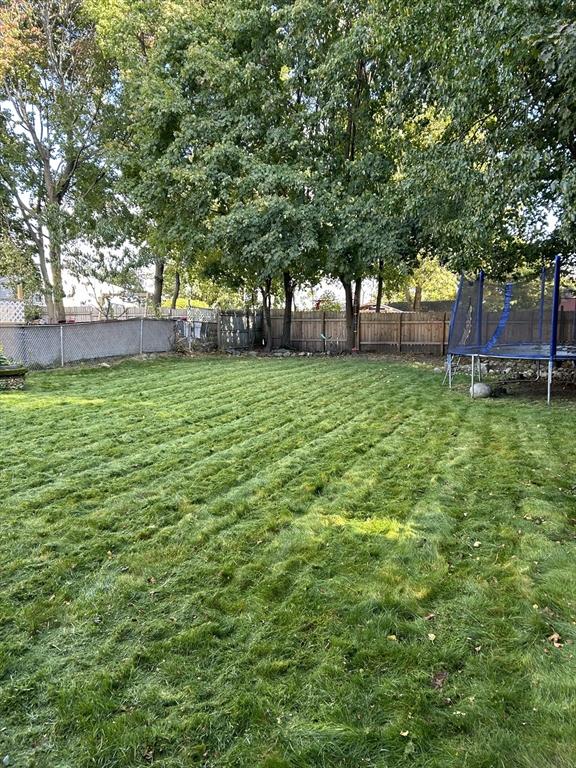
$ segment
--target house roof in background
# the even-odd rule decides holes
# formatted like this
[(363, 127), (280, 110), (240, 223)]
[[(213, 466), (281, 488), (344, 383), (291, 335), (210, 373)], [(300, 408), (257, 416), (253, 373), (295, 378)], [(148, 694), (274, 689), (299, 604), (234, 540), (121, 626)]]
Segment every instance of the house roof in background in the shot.
[[(392, 306), (387, 304), (381, 304), (381, 312), (386, 313), (399, 313), (403, 312), (403, 310)], [(360, 312), (376, 312), (376, 303), (368, 303), (360, 305)]]

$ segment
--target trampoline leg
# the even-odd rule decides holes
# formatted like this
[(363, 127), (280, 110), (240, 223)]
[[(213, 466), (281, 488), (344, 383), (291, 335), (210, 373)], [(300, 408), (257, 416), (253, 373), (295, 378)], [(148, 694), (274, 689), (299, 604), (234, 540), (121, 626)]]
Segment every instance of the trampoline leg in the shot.
[(448, 354), (447, 358), (448, 370), (448, 379), (449, 389), (452, 389), (452, 355)]
[(477, 359), (478, 365), (478, 381), (481, 382), (482, 378), (481, 379), (482, 374), (481, 365), (481, 359), (479, 355)]
[(547, 402), (549, 406), (551, 402), (552, 379), (553, 369), (553, 362), (551, 359), (548, 364), (548, 369), (547, 392)]
[(471, 358), (471, 396), (473, 400), (474, 398), (474, 385), (475, 359), (475, 355), (472, 355)]

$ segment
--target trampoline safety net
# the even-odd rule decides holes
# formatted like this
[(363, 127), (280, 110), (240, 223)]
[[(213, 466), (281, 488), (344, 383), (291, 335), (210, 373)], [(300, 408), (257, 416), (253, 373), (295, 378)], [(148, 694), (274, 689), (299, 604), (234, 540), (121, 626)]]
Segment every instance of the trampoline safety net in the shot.
[[(560, 297), (555, 310), (554, 303), (554, 270), (543, 270), (540, 279), (521, 280), (504, 283), (492, 283), (484, 280), (482, 275), (473, 281), (462, 279), (452, 318), (447, 352), (456, 355), (475, 355), (529, 359), (576, 359), (576, 313), (571, 306), (564, 308)], [(556, 347), (555, 351), (551, 340), (554, 332)]]

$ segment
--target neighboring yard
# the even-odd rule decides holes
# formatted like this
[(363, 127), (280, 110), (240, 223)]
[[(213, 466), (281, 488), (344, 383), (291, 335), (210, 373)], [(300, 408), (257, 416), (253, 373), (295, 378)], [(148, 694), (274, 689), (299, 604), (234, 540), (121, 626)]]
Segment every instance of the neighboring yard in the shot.
[(570, 401), (546, 404), (517, 398), (473, 402), (462, 394), (447, 391), (429, 367), (371, 359), (207, 359), (125, 363), (114, 367), (30, 374), (28, 392), (0, 395), (1, 444), (0, 753), (13, 767), (66, 768), (142, 766), (254, 768), (402, 768), (572, 768), (576, 763), (576, 409)]

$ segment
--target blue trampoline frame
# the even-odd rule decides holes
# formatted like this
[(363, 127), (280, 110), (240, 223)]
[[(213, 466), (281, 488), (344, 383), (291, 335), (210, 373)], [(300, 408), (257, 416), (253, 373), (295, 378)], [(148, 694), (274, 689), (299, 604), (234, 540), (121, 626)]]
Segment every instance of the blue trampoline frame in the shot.
[(447, 363), (449, 385), (452, 389), (453, 367), (453, 358), (461, 356), (471, 357), (471, 396), (474, 397), (474, 382), (476, 363), (478, 363), (478, 372), (480, 377), (480, 358), (493, 358), (524, 359), (542, 361), (548, 361), (547, 402), (551, 401), (553, 365), (555, 361), (576, 360), (576, 345), (558, 345), (558, 319), (560, 303), (561, 256), (556, 256), (554, 266), (550, 339), (546, 343), (543, 338), (544, 304), (546, 273), (546, 268), (542, 268), (539, 308), (539, 343), (527, 342), (519, 342), (511, 344), (499, 344), (498, 341), (506, 327), (510, 314), (512, 294), (512, 282), (504, 284), (504, 305), (497, 325), (490, 339), (482, 344), (482, 312), (484, 285), (484, 272), (480, 271), (477, 279), (478, 287), (476, 314), (475, 344), (456, 344), (453, 339), (455, 322), (461, 299), (465, 278), (460, 279), (449, 328)]

